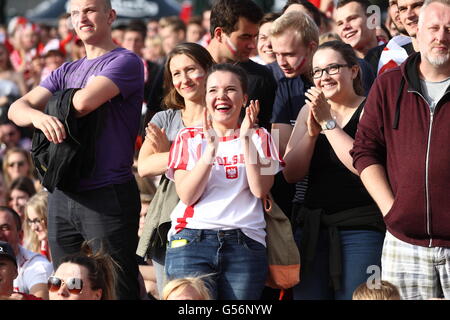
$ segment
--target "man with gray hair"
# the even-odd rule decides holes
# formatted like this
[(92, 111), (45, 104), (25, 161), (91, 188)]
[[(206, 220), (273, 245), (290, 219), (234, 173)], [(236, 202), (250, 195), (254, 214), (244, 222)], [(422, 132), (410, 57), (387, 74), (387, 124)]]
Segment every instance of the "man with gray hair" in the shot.
[(387, 228), (382, 257), (382, 279), (391, 282), (399, 288), (402, 299), (426, 299), (443, 297), (450, 299), (450, 200), (449, 196), (450, 184), (450, 129), (450, 32), (450, 0), (427, 0), (421, 9), (418, 22), (417, 39), (419, 52), (411, 55), (400, 67), (389, 70), (378, 77), (368, 97), (351, 152), (354, 166), (358, 171), (365, 186), (378, 205), (383, 215)]

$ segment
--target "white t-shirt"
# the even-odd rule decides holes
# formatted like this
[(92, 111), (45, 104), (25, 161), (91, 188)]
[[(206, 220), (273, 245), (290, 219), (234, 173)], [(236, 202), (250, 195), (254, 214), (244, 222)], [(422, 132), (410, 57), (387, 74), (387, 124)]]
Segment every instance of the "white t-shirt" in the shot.
[(30, 251), (20, 246), (19, 247), (19, 253), (16, 257), (18, 268), (18, 275), (13, 284), (14, 286), (14, 290), (23, 293), (30, 294), (30, 289), (35, 285), (40, 283), (47, 284), (48, 279), (53, 272), (53, 267), (51, 263), (45, 257), (40, 254)]
[[(255, 197), (250, 191), (246, 173), (241, 141), (238, 135), (221, 138), (208, 182), (203, 194), (195, 204), (188, 207), (181, 200), (171, 214), (172, 226), (169, 232), (169, 237), (185, 228), (198, 229), (221, 230), (240, 229), (249, 237), (265, 245), (265, 220), (261, 200)], [(192, 170), (200, 158), (207, 145), (202, 128), (185, 128), (179, 132), (170, 152), (169, 164), (166, 176), (173, 180), (175, 169)], [(269, 170), (272, 175), (278, 172), (284, 164), (270, 135), (264, 128), (258, 128), (252, 136), (252, 140), (256, 147), (260, 158), (270, 160), (271, 168), (263, 172), (267, 174)]]

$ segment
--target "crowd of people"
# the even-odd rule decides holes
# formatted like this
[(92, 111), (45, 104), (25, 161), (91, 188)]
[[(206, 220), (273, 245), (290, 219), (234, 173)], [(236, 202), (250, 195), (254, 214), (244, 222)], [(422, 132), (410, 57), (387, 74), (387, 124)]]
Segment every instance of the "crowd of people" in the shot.
[[(49, 300), (253, 300), (266, 299), (323, 300), (379, 299), (396, 300), (450, 299), (450, 205), (449, 90), (450, 78), (450, 0), (390, 0), (387, 12), (374, 11), (370, 0), (287, 0), (281, 12), (273, 12), (256, 0), (216, 0), (201, 9), (201, 15), (120, 22), (110, 0), (70, 0), (69, 9), (53, 26), (37, 24), (23, 17), (13, 17), (0, 31), (5, 35), (0, 46), (0, 155), (0, 299)], [(267, 250), (274, 238), (267, 227), (266, 204), (272, 200), (290, 221), (289, 234), (300, 255), (300, 281), (287, 288), (268, 286), (272, 262)], [(379, 270), (380, 277), (374, 279), (369, 270)]]

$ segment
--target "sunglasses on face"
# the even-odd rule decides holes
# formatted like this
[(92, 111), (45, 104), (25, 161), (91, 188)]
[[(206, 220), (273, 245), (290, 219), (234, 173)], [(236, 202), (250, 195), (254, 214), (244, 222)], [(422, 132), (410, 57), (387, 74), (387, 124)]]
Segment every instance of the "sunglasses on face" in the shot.
[(60, 289), (63, 284), (65, 284), (68, 290), (71, 294), (80, 294), (83, 288), (83, 282), (81, 279), (77, 278), (69, 278), (65, 281), (57, 277), (53, 276), (50, 276), (48, 280), (48, 288), (49, 292), (56, 292)]
[(17, 165), (19, 167), (21, 167), (25, 165), (25, 161), (19, 161), (17, 162), (12, 162), (8, 164), (8, 167), (12, 168), (13, 167)]

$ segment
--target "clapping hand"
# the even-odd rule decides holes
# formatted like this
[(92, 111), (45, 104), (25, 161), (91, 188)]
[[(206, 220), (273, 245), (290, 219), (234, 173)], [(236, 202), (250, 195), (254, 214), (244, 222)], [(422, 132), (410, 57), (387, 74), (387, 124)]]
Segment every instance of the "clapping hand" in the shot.
[(331, 107), (321, 90), (315, 87), (311, 87), (305, 94), (307, 98), (305, 101), (308, 106), (310, 107), (310, 111), (314, 117), (314, 118), (319, 125), (321, 125), (325, 123), (332, 118), (331, 111)]
[(259, 113), (260, 109), (259, 102), (258, 100), (251, 100), (249, 105), (245, 110), (245, 116), (241, 125), (240, 132), (240, 138), (242, 138), (250, 135), (252, 130), (255, 126), (257, 122), (257, 117)]
[(165, 128), (161, 129), (153, 123), (149, 123), (146, 128), (145, 131), (146, 132), (145, 139), (150, 145), (153, 151), (153, 153), (159, 153), (166, 152), (170, 151), (170, 143), (165, 133)]
[(216, 151), (219, 142), (219, 138), (213, 127), (211, 118), (209, 114), (208, 113), (207, 108), (204, 109), (203, 118), (203, 133), (209, 147)]

